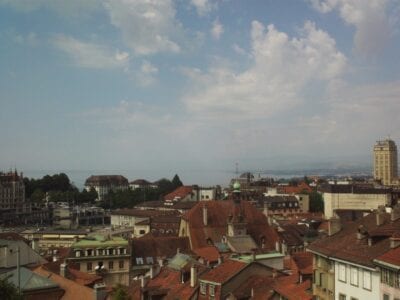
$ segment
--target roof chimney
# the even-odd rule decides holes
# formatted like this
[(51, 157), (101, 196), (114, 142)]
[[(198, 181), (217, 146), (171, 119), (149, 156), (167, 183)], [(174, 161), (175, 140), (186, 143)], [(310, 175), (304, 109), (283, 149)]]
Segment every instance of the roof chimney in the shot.
[(395, 235), (395, 234), (391, 237), (390, 238), (390, 248), (392, 249), (396, 248), (400, 246), (400, 235)]
[(94, 292), (94, 300), (102, 300), (106, 299), (106, 298), (108, 294), (106, 289), (106, 285), (103, 283), (96, 283), (93, 288)]
[(400, 204), (397, 204), (392, 208), (391, 213), (391, 221), (395, 221), (400, 218)]
[(335, 215), (329, 219), (328, 222), (328, 236), (331, 236), (335, 234), (341, 230), (341, 225), (340, 218), (336, 215)]
[(63, 264), (60, 264), (60, 274), (61, 276), (66, 278), (67, 276), (67, 265), (65, 263), (61, 263)]
[(141, 288), (144, 288), (146, 286), (148, 279), (148, 278), (149, 277), (143, 276), (139, 279), (141, 279)]
[(190, 285), (192, 288), (196, 286), (197, 282), (197, 271), (195, 265), (192, 265), (191, 268), (190, 273), (191, 271), (190, 284)]
[(384, 206), (378, 206), (378, 208), (376, 212), (376, 225), (379, 226), (383, 224), (384, 222), (384, 216), (386, 211)]
[(203, 205), (203, 222), (204, 226), (207, 226), (208, 224), (208, 216), (207, 209), (206, 205)]

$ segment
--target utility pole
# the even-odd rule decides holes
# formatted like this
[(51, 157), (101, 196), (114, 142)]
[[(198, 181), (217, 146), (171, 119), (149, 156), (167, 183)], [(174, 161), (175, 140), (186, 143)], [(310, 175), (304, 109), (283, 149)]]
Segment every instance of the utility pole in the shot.
[(18, 284), (18, 293), (21, 294), (21, 281), (20, 274), (21, 276), (20, 271), (20, 248), (18, 244), (17, 249), (17, 268)]

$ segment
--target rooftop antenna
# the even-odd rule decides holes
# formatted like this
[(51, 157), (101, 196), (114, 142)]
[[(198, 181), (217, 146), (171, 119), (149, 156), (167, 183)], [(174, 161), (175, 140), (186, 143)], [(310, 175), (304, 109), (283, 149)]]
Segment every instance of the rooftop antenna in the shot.
[(235, 172), (237, 179), (238, 177), (238, 171), (239, 173), (238, 168), (238, 164), (236, 161), (235, 166)]

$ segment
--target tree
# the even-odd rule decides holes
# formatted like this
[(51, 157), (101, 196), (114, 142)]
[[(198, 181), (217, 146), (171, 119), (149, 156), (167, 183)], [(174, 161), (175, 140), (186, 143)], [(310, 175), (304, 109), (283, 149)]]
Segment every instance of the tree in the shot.
[(127, 300), (131, 299), (128, 294), (125, 288), (120, 284), (118, 284), (115, 288), (112, 299), (115, 300)]
[(5, 300), (22, 300), (23, 298), (24, 297), (20, 294), (19, 293), (17, 287), (12, 283), (8, 281), (8, 277), (4, 277), (6, 278), (0, 278), (0, 299)]
[(324, 210), (324, 203), (322, 195), (316, 191), (312, 191), (309, 195), (310, 205), (310, 211), (313, 212), (323, 212)]
[(183, 185), (183, 184), (180, 179), (178, 175), (176, 173), (172, 180), (172, 185), (174, 188), (175, 189)]

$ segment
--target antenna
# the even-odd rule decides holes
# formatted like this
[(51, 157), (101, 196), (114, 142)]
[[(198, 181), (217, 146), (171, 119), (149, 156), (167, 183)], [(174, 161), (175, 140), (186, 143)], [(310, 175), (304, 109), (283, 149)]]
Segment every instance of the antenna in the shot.
[(237, 178), (238, 176), (238, 171), (239, 173), (238, 168), (238, 164), (236, 161), (235, 166), (235, 172)]

